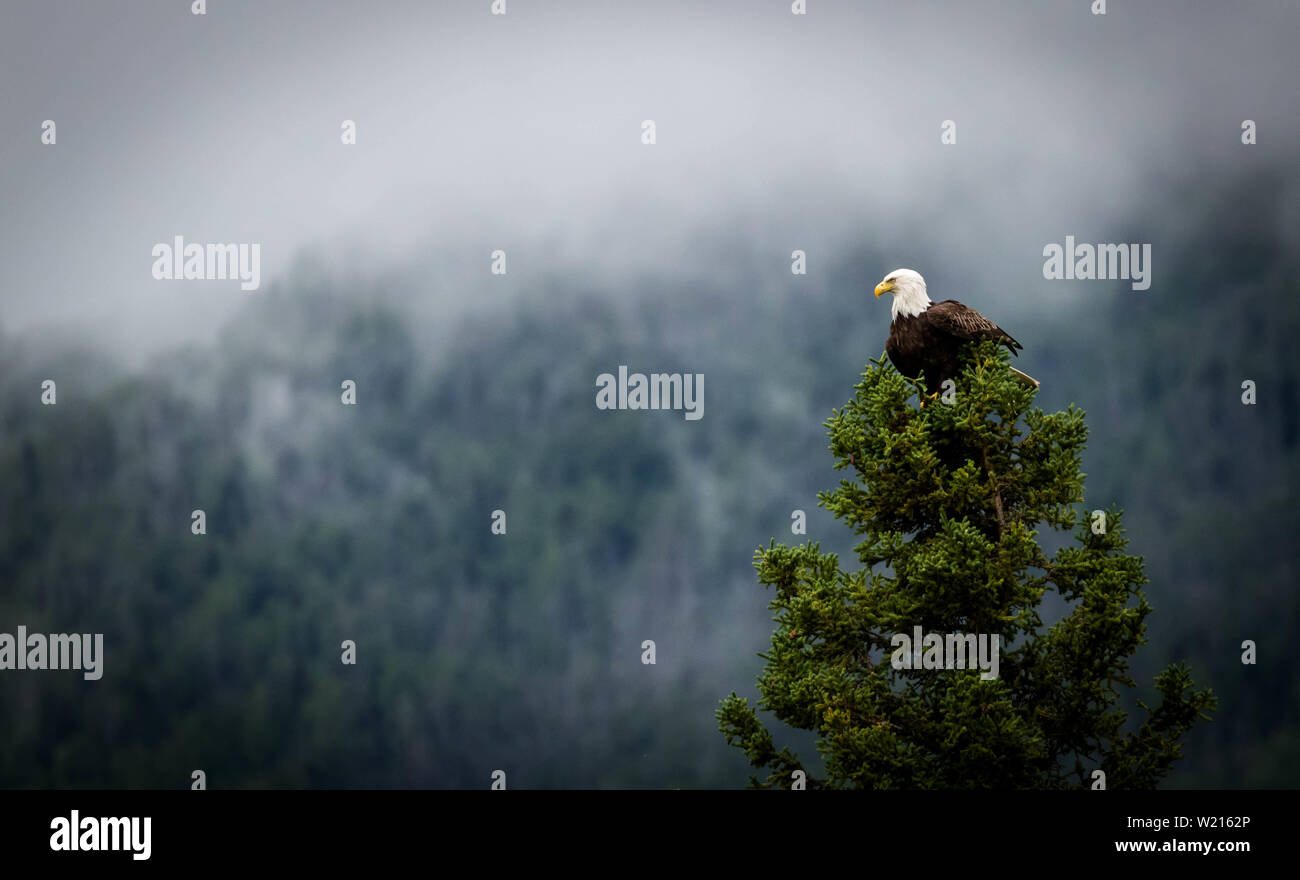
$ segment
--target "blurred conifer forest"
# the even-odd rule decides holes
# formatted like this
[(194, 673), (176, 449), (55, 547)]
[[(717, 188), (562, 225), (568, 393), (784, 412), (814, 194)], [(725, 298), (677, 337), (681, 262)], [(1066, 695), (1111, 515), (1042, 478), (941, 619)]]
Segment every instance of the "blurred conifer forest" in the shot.
[[(460, 320), (430, 343), (402, 308), (403, 296), (473, 296), (473, 291), (415, 289), (377, 296), (309, 274), (257, 294), (214, 345), (180, 349), (129, 372), (87, 342), (0, 335), (0, 631), (104, 632), (104, 678), (93, 683), (72, 672), (0, 674), (0, 787), (189, 787), (191, 770), (204, 769), (210, 787), (488, 787), (493, 769), (506, 769), (512, 787), (743, 787), (748, 764), (716, 734), (716, 700), (731, 689), (751, 698), (773, 626), (750, 565), (755, 547), (790, 536), (791, 510), (808, 511), (808, 539), (847, 556), (856, 539), (815, 501), (834, 476), (823, 423), (885, 346), (889, 308), (869, 292), (898, 259), (872, 244), (821, 259), (819, 271), (794, 280), (776, 257), (719, 238), (726, 282), (658, 276), (633, 280), (617, 295), (571, 277), (539, 278), (518, 302)], [(1300, 264), (1286, 189), (1264, 174), (1197, 192), (1170, 184), (1179, 224), (1133, 223), (1156, 252), (1155, 284), (1146, 293), (1100, 282), (1070, 311), (987, 311), (1026, 346), (1018, 365), (1041, 380), (1044, 410), (1076, 404), (1088, 413), (1085, 505), (1124, 508), (1129, 551), (1146, 559), (1149, 640), (1131, 670), (1148, 701), (1155, 672), (1180, 659), (1220, 698), (1213, 722), (1196, 726), (1166, 787), (1300, 787), (1300, 680), (1295, 670), (1297, 481), (1300, 458)], [(595, 376), (618, 368), (705, 373), (705, 418), (693, 423), (677, 412), (601, 412), (594, 407)], [(358, 406), (340, 406), (340, 381), (356, 380)], [(58, 405), (40, 405), (40, 382), (58, 381)], [(1242, 640), (1258, 641), (1258, 665), (1241, 665)], [(984, 308), (974, 290), (930, 291)], [(490, 534), (492, 510), (507, 511), (508, 535)], [(207, 535), (190, 534), (190, 511), (206, 510)], [(357, 665), (339, 663), (342, 640), (357, 641)], [(1243, 380), (1258, 383), (1258, 405), (1241, 405)], [(657, 642), (657, 665), (640, 663), (644, 639)], [(807, 736), (783, 728), (790, 744), (811, 753)], [(754, 295), (774, 284), (790, 284), (788, 295)]]

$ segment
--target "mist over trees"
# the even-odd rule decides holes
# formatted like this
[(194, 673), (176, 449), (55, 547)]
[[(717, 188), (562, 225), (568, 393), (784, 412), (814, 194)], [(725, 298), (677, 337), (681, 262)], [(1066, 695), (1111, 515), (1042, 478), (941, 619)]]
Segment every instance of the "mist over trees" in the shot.
[[(188, 787), (191, 770), (204, 769), (210, 787), (487, 787), (493, 769), (506, 769), (512, 787), (743, 786), (748, 766), (715, 732), (718, 694), (750, 695), (772, 627), (749, 566), (755, 546), (788, 531), (792, 509), (808, 511), (808, 538), (846, 554), (852, 540), (815, 501), (834, 465), (821, 425), (868, 359), (882, 353), (888, 309), (868, 296), (871, 284), (897, 260), (867, 241), (859, 251), (828, 255), (789, 297), (752, 297), (767, 269), (742, 263), (720, 284), (630, 278), (618, 297), (553, 277), (511, 307), (461, 321), (431, 346), (400, 297), (359, 301), (348, 286), (317, 277), (258, 295), (213, 346), (188, 347), (127, 373), (89, 344), (53, 346), (36, 337), (0, 336), (0, 630), (105, 633), (104, 679), (57, 672), (0, 674), (0, 785), (7, 787)], [(1300, 385), (1293, 345), (1300, 331), (1294, 202), (1278, 177), (1258, 174), (1197, 192), (1180, 182), (1160, 192), (1180, 206), (1178, 224), (1134, 221), (1153, 241), (1156, 276), (1149, 292), (1097, 284), (1067, 311), (997, 316), (1027, 348), (1020, 365), (1042, 381), (1043, 408), (1076, 403), (1088, 412), (1090, 440), (1084, 459), (1088, 508), (1122, 506), (1130, 552), (1144, 557), (1154, 615), (1132, 671), (1140, 686), (1177, 659), (1219, 697), (1215, 723), (1195, 728), (1166, 786), (1300, 786), (1300, 686), (1279, 621), (1297, 621), (1295, 551)], [(619, 366), (706, 374), (707, 416), (693, 423), (674, 412), (598, 412), (594, 377)], [(1241, 665), (1242, 640), (1259, 640), (1259, 664)], [(58, 381), (58, 404), (41, 406), (40, 381)], [(358, 405), (341, 406), (339, 384), (356, 381)], [(357, 642), (357, 665), (339, 663), (342, 640)], [(190, 512), (206, 511), (207, 535), (190, 533)], [(1242, 381), (1258, 383), (1258, 404), (1242, 405)], [(507, 535), (489, 531), (495, 509), (508, 514)], [(641, 663), (643, 640), (657, 642), (657, 664)]]

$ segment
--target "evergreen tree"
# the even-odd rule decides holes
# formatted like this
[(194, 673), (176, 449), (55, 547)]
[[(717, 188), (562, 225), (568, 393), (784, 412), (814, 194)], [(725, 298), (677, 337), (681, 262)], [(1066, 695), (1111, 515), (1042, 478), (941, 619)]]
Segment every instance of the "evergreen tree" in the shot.
[[(826, 775), (816, 779), (787, 747), (779, 750), (754, 709), (733, 692), (717, 710), (721, 732), (766, 776), (750, 776), (751, 787), (786, 788), (804, 770), (807, 788), (1056, 788), (1100, 787), (1119, 788), (1153, 788), (1181, 755), (1180, 738), (1215, 706), (1211, 690), (1196, 690), (1186, 666), (1171, 665), (1154, 679), (1162, 702), (1133, 730), (1118, 703), (1122, 688), (1134, 688), (1127, 660), (1143, 641), (1149, 607), (1140, 589), (1145, 579), (1141, 558), (1126, 554), (1118, 509), (1092, 515), (1083, 509), (1084, 413), (1073, 406), (1054, 415), (1030, 408), (1035, 392), (1012, 379), (1005, 350), (990, 342), (967, 347), (954, 395), (913, 405), (917, 385), (880, 360), (867, 367), (853, 399), (826, 422), (837, 467), (853, 474), (819, 502), (863, 537), (855, 549), (863, 570), (842, 572), (837, 555), (821, 552), (815, 542), (789, 548), (774, 541), (754, 554), (759, 583), (776, 588), (771, 606), (777, 625), (759, 682), (759, 707), (792, 727), (816, 731)], [(914, 657), (894, 635), (913, 635), (917, 626), (924, 634), (999, 636), (998, 676), (985, 680), (978, 668), (895, 668)], [(1044, 629), (1039, 607), (1050, 588), (1067, 604), (1060, 621)], [(1075, 535), (1051, 556), (1036, 541), (1040, 524)]]

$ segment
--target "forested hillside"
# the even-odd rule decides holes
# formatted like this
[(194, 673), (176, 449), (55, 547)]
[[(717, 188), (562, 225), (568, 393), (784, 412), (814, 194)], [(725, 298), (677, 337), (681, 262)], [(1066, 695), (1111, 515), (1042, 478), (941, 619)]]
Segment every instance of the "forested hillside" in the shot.
[[(430, 346), (396, 296), (359, 301), (348, 288), (315, 281), (260, 294), (214, 346), (176, 352), (128, 375), (89, 346), (55, 347), (38, 338), (0, 338), (0, 630), (105, 633), (104, 678), (92, 683), (73, 673), (7, 674), (0, 679), (0, 786), (188, 787), (192, 769), (205, 769), (211, 787), (488, 787), (492, 770), (506, 769), (512, 787), (742, 787), (747, 768), (717, 736), (713, 708), (730, 689), (749, 696), (772, 625), (750, 564), (753, 549), (775, 535), (788, 543), (791, 510), (808, 511), (808, 538), (845, 552), (854, 542), (814, 500), (836, 482), (822, 422), (847, 399), (865, 361), (883, 352), (886, 307), (868, 293), (891, 260), (868, 245), (801, 283), (797, 296), (773, 295), (771, 273), (754, 268), (721, 286), (654, 277), (617, 296), (550, 278), (512, 307), (463, 321)], [(1300, 786), (1300, 686), (1280, 624), (1300, 621), (1295, 593), (1300, 385), (1293, 347), (1300, 330), (1300, 277), (1285, 187), (1258, 178), (1190, 206), (1186, 225), (1153, 238), (1161, 272), (1150, 292), (1098, 287), (1094, 304), (1030, 322), (1004, 318), (1027, 348), (1018, 364), (1042, 381), (1041, 407), (1081, 406), (1088, 414), (1087, 501), (1124, 507), (1131, 551), (1147, 558), (1151, 643), (1136, 655), (1137, 681), (1179, 658), (1221, 698), (1215, 721), (1197, 729), (1169, 785)], [(594, 378), (618, 368), (705, 374), (705, 416), (597, 411)], [(1228, 210), (1242, 186), (1255, 187), (1243, 204), (1272, 206), (1244, 217)], [(1240, 641), (1259, 638), (1259, 665), (1241, 666)], [(41, 406), (40, 381), (57, 380), (58, 404)], [(340, 382), (357, 381), (357, 406), (340, 405)], [(1241, 405), (1241, 381), (1257, 381), (1259, 405)], [(358, 664), (339, 663), (342, 640), (356, 640)], [(190, 512), (206, 511), (207, 535), (191, 535)], [(490, 533), (493, 510), (507, 512), (507, 535)], [(657, 642), (657, 665), (641, 664), (643, 640)]]

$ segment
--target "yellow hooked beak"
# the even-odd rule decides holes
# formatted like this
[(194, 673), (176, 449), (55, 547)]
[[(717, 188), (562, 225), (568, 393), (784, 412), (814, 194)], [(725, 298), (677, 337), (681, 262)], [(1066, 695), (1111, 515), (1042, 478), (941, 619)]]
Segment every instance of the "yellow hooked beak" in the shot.
[(875, 287), (874, 293), (876, 298), (879, 298), (883, 293), (888, 292), (894, 289), (894, 283), (889, 281), (883, 281)]

